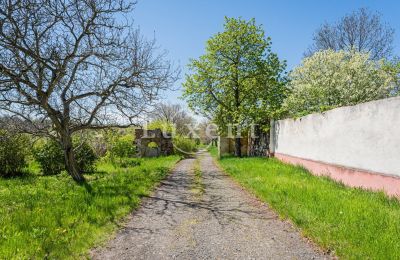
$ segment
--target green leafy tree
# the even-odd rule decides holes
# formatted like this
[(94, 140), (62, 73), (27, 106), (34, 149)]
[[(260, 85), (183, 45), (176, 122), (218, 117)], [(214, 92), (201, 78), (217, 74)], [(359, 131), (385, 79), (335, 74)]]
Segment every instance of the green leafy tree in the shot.
[[(248, 21), (241, 19), (225, 18), (224, 31), (216, 34), (207, 41), (206, 48), (206, 53), (197, 59), (193, 59), (189, 66), (191, 73), (187, 75), (184, 85), (184, 97), (187, 101), (190, 108), (197, 112), (213, 120), (223, 132), (227, 124), (233, 124), (234, 130), (243, 129), (251, 123), (262, 123), (269, 122), (270, 117), (276, 112), (285, 96), (284, 73), (286, 65), (278, 59), (277, 55), (271, 52), (271, 39), (267, 38), (261, 26), (256, 24), (254, 18)], [(235, 156), (241, 156), (240, 136), (235, 137)]]
[(304, 59), (301, 65), (293, 70), (290, 74), (290, 87), (293, 91), (285, 101), (284, 108), (290, 116), (301, 116), (315, 112), (322, 112), (337, 107), (351, 105), (378, 99), (389, 97), (396, 94), (394, 72), (390, 72), (384, 60), (378, 61), (371, 60), (369, 54), (352, 51), (342, 51), (324, 50), (316, 53), (309, 57)]

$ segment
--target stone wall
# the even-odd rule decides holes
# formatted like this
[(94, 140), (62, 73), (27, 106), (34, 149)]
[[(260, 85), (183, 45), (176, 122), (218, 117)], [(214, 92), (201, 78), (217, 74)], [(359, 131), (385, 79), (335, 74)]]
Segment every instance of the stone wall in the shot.
[[(163, 133), (160, 129), (150, 130), (139, 129), (135, 129), (135, 143), (138, 157), (151, 157), (163, 155), (165, 156), (174, 154), (174, 150), (171, 135), (167, 133)], [(149, 144), (153, 142), (156, 143), (158, 147), (149, 147)]]
[(248, 148), (247, 155), (253, 157), (260, 157), (269, 156), (269, 143), (270, 139), (269, 135), (269, 131), (267, 132), (263, 131), (259, 126), (255, 126), (253, 130), (253, 137), (251, 133), (248, 136)]
[[(218, 137), (218, 148), (219, 156), (221, 156), (225, 154), (234, 154), (235, 148), (235, 140), (234, 138), (220, 137), (222, 136)], [(241, 138), (241, 152), (243, 156), (247, 155), (248, 153), (248, 142), (247, 138)]]

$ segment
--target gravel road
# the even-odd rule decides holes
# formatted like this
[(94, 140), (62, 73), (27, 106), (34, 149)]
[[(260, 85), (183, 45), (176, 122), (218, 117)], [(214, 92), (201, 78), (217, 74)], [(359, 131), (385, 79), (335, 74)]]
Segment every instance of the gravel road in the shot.
[(95, 249), (92, 253), (93, 259), (326, 259), (331, 257), (325, 255), (301, 237), (300, 233), (287, 222), (280, 220), (273, 211), (243, 190), (227, 176), (221, 172), (207, 152), (200, 152), (196, 158), (183, 160), (179, 162), (170, 177), (164, 181), (154, 194), (145, 199), (140, 209), (134, 212), (130, 218), (113, 240), (109, 241), (106, 247)]

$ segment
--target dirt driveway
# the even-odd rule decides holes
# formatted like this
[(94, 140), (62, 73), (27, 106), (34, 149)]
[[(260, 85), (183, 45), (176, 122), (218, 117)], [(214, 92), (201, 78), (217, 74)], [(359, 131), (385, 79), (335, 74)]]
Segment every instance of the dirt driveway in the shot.
[(131, 218), (116, 236), (106, 247), (97, 249), (92, 252), (92, 258), (97, 259), (322, 259), (330, 257), (324, 255), (308, 242), (288, 223), (280, 220), (274, 212), (243, 190), (219, 170), (208, 153), (204, 152), (198, 154), (197, 159), (186, 159), (179, 162), (171, 176), (165, 180), (156, 192), (144, 201), (142, 207), (133, 213)]

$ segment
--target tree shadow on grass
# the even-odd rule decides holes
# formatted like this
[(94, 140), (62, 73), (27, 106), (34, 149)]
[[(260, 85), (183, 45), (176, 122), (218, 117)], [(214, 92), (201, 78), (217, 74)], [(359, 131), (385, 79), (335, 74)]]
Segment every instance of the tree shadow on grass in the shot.
[(22, 170), (14, 173), (6, 174), (0, 172), (0, 177), (1, 179), (12, 180), (18, 180), (16, 179), (25, 180), (29, 180), (33, 179), (38, 176), (37, 175), (26, 170)]

